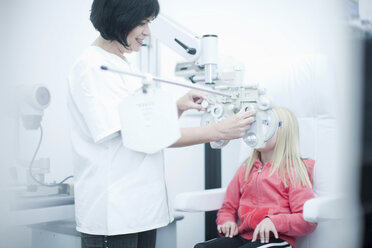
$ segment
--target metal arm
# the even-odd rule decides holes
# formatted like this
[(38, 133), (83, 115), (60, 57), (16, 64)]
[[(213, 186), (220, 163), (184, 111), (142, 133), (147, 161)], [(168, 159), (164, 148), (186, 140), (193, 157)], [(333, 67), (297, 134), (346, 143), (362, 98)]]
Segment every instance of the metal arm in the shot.
[(202, 35), (201, 39), (174, 21), (168, 18), (163, 15), (159, 15), (151, 24), (152, 35), (173, 50), (185, 58), (186, 60), (204, 68), (205, 76), (205, 84), (213, 84), (218, 62), (218, 36), (213, 34)]
[(100, 69), (110, 71), (116, 73), (123, 74), (144, 79), (148, 79), (148, 81), (149, 81), (153, 80), (158, 82), (170, 84), (197, 90), (206, 92), (212, 94), (230, 98), (233, 97), (229, 94), (228, 94), (218, 91), (198, 86), (195, 86), (178, 82), (157, 77), (147, 74), (148, 75), (144, 74), (130, 72), (114, 69), (109, 68), (106, 66), (102, 65)]
[(197, 61), (200, 55), (201, 51), (201, 43), (200, 38), (195, 35), (190, 31), (180, 25), (167, 17), (161, 14), (159, 14), (155, 20), (150, 24), (151, 32), (152, 36), (159, 40), (171, 49), (183, 57), (188, 61), (192, 62)]

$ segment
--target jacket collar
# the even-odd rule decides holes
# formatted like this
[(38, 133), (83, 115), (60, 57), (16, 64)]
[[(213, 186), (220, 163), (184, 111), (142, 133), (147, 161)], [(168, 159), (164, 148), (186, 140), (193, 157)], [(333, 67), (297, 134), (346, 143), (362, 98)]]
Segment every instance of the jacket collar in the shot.
[[(259, 158), (257, 158), (254, 163), (254, 167), (257, 168), (261, 168), (263, 164)], [(272, 161), (270, 161), (266, 163), (265, 166), (270, 166), (272, 163)]]

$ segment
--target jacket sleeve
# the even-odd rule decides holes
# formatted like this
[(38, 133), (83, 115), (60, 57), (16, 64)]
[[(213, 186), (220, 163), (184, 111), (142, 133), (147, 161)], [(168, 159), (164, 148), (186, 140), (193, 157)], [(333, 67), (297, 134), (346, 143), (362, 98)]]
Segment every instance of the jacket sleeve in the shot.
[(216, 221), (217, 225), (221, 225), (226, 222), (229, 221), (237, 222), (238, 214), (237, 216), (238, 211), (241, 194), (240, 189), (240, 182), (239, 178), (242, 176), (240, 176), (242, 173), (244, 178), (244, 173), (245, 169), (244, 166), (241, 166), (235, 175), (227, 188), (225, 196), (225, 199), (222, 206), (218, 212), (217, 215), (217, 219)]
[[(316, 223), (311, 223), (304, 220), (303, 215), (303, 206), (306, 201), (315, 197), (314, 196), (311, 186), (306, 186), (290, 185), (288, 193), (289, 199), (289, 203), (292, 214), (286, 214), (268, 215), (274, 224), (278, 232), (290, 236), (303, 236), (309, 234), (314, 231), (317, 225)], [(314, 160), (306, 160), (305, 163), (308, 166), (310, 179), (311, 180), (312, 170), (313, 172)]]

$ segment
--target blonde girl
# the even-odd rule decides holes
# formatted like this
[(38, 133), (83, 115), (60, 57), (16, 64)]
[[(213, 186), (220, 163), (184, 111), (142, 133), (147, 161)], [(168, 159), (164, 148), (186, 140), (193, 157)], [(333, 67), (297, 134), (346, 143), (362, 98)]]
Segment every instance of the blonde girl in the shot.
[(266, 144), (263, 148), (254, 149), (251, 155), (241, 166), (228, 186), (224, 202), (217, 216), (218, 232), (224, 237), (197, 244), (194, 248), (214, 248), (227, 247), (231, 248), (276, 247), (296, 247), (296, 237), (310, 234), (315, 228), (317, 224), (304, 221), (302, 214), (303, 206), (306, 201), (314, 197), (311, 185), (314, 160), (300, 158), (299, 149), (299, 129), (296, 117), (289, 109), (282, 107), (275, 107), (280, 122), (280, 126), (277, 132)]

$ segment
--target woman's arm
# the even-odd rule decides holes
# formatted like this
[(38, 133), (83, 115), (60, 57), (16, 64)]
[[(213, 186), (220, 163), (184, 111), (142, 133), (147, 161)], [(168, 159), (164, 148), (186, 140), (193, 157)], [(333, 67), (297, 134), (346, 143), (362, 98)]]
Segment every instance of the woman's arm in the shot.
[(240, 138), (244, 136), (246, 131), (250, 126), (251, 123), (255, 120), (253, 116), (255, 113), (254, 111), (244, 112), (242, 111), (218, 123), (205, 126), (197, 127), (185, 128), (181, 128), (181, 138), (169, 147), (181, 147), (221, 140), (228, 140)]

